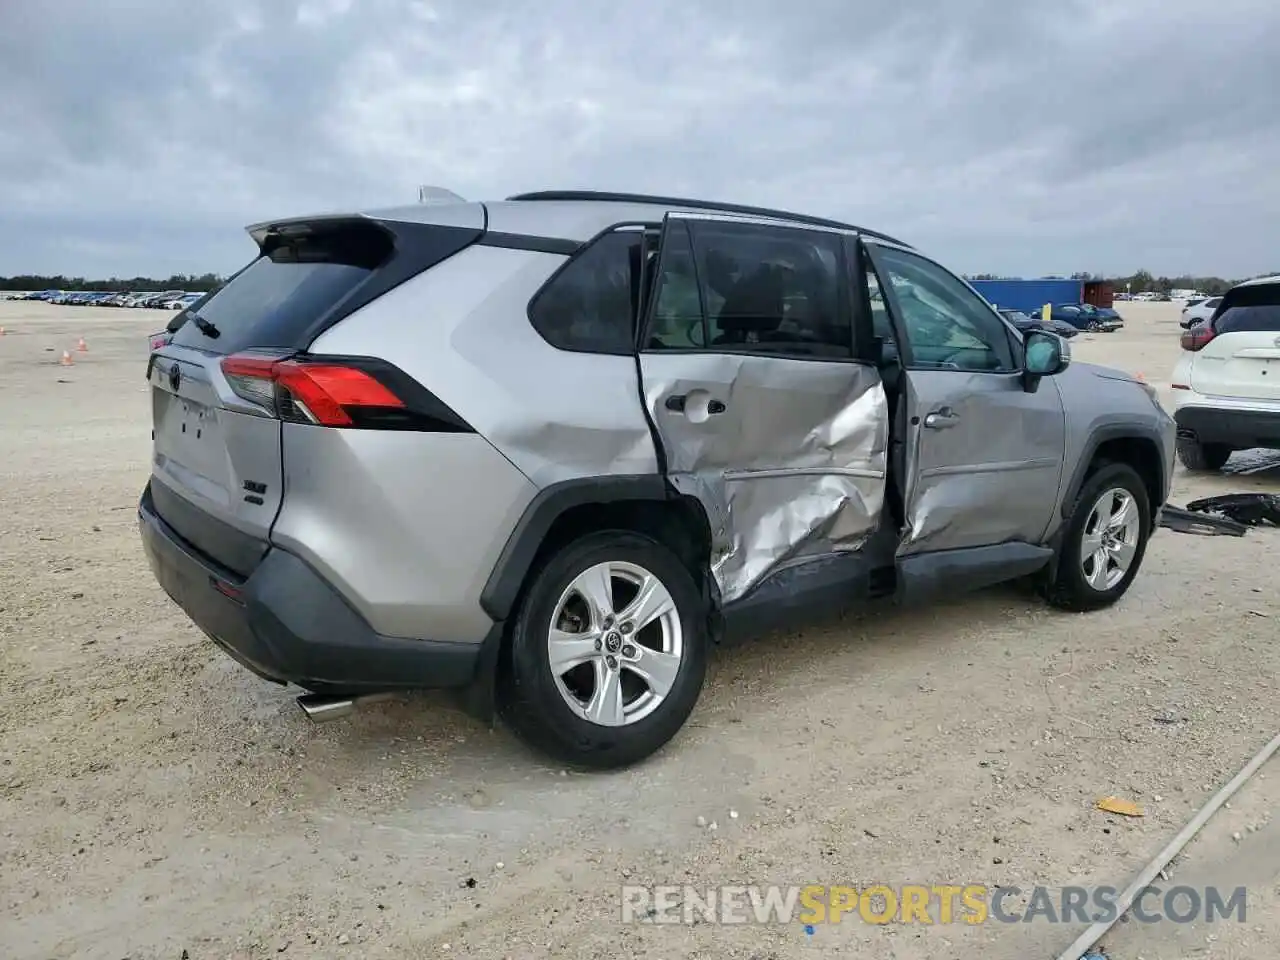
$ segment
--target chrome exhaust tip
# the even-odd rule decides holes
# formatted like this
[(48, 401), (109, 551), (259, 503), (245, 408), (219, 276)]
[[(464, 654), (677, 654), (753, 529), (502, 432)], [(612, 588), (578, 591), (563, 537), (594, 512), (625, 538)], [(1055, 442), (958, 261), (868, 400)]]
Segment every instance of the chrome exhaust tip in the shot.
[(389, 699), (392, 695), (388, 693), (353, 695), (344, 696), (338, 695), (308, 694), (297, 697), (297, 702), (307, 717), (312, 721), (318, 723), (349, 716), (360, 705)]

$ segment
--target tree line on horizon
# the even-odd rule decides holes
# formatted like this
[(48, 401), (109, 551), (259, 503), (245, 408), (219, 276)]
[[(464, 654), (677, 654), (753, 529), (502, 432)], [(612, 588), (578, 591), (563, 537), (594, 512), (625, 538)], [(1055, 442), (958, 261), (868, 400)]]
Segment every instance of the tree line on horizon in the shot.
[[(1069, 277), (1060, 275), (1035, 278), (1022, 278), (993, 274), (976, 274), (966, 276), (970, 280), (1049, 279), (1066, 279), (1110, 283), (1116, 292), (1169, 294), (1172, 290), (1195, 290), (1207, 296), (1220, 296), (1237, 284), (1253, 277), (1232, 279), (1210, 276), (1197, 277), (1184, 275), (1174, 277), (1156, 276), (1145, 270), (1140, 270), (1129, 276), (1110, 277), (1095, 273), (1085, 272), (1072, 273)], [(1278, 272), (1259, 276), (1276, 276)]]
[(98, 279), (72, 278), (64, 276), (21, 275), (10, 277), (0, 277), (0, 290), (36, 292), (46, 290), (58, 290), (84, 292), (163, 292), (173, 290), (182, 290), (188, 292), (208, 292), (224, 282), (224, 278), (212, 273), (200, 275), (177, 274), (164, 279), (145, 277)]

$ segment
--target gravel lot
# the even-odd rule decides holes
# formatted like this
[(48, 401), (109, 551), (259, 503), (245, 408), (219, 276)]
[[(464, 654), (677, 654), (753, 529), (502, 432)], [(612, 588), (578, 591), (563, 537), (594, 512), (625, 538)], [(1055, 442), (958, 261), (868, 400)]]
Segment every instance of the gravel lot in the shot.
[[(1253, 530), (1243, 539), (1158, 533), (1129, 596), (1107, 613), (1059, 614), (1008, 588), (934, 608), (874, 610), (856, 619), (716, 653), (708, 686), (687, 730), (654, 760), (624, 773), (582, 776), (545, 766), (501, 729), (488, 730), (436, 695), (393, 701), (321, 727), (308, 724), (288, 691), (258, 680), (215, 650), (155, 585), (139, 548), (134, 507), (149, 470), (149, 401), (142, 377), (147, 335), (168, 319), (165, 313), (0, 302), (0, 690), (0, 953), (9, 958), (533, 958), (981, 957), (985, 960), (1051, 957), (1080, 931), (1063, 925), (870, 926), (853, 919), (836, 926), (622, 926), (617, 917), (621, 883), (885, 883), (1124, 884), (1277, 729), (1277, 530)], [(1153, 933), (1128, 925), (1114, 937), (1113, 957), (1271, 956), (1280, 944), (1272, 786), (1261, 780), (1189, 849), (1180, 870), (1256, 887), (1247, 925)], [(1126, 330), (1073, 340), (1075, 354), (1166, 381), (1178, 351), (1174, 304), (1121, 304)], [(1234, 476), (1175, 479), (1174, 502), (1214, 492), (1280, 488), (1280, 457), (1237, 456)], [(1143, 802), (1147, 816), (1131, 821), (1097, 812), (1093, 801), (1111, 793)]]

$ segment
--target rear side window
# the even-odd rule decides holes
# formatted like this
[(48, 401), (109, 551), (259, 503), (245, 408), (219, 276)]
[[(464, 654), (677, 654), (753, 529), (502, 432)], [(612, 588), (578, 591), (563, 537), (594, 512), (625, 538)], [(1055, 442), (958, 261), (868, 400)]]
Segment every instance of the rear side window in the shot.
[(687, 234), (682, 223), (673, 223), (668, 231), (648, 349), (699, 349), (779, 355), (849, 358), (853, 355), (853, 337), (840, 236), (811, 230), (709, 220), (690, 222)]
[(635, 327), (640, 285), (641, 260), (644, 238), (641, 231), (615, 231), (600, 238), (578, 254), (557, 272), (534, 298), (529, 307), (530, 323), (551, 346), (567, 351), (630, 356), (634, 351)]

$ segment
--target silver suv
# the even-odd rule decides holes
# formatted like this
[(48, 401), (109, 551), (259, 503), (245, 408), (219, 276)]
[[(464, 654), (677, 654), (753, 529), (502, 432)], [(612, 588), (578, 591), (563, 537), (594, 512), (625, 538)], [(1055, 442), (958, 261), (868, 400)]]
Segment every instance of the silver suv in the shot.
[(311, 690), (301, 700), (312, 716), (344, 711), (360, 696), (414, 688), (459, 687), (477, 714), (501, 713), (529, 742), (565, 761), (598, 768), (631, 763), (657, 750), (681, 728), (700, 694), (711, 643), (831, 614), (878, 596), (911, 603), (1024, 577), (1036, 580), (1051, 604), (1078, 611), (1113, 604), (1136, 576), (1171, 477), (1175, 427), (1147, 385), (1119, 371), (1070, 362), (1068, 344), (1049, 332), (1018, 333), (960, 278), (900, 241), (841, 222), (751, 207), (636, 195), (546, 191), (488, 203), (434, 203), (356, 215), (295, 218), (249, 227), (260, 254), (215, 294), (176, 316), (148, 360), (154, 422), (154, 472), (140, 502), (141, 533), (158, 582), (212, 640), (261, 677)]

